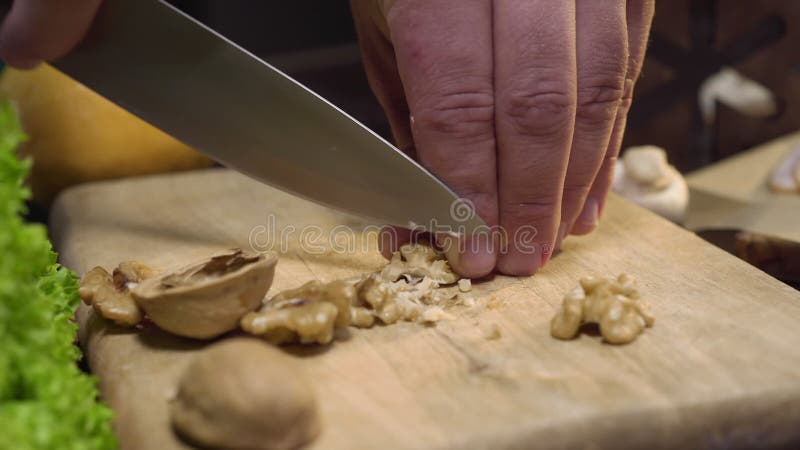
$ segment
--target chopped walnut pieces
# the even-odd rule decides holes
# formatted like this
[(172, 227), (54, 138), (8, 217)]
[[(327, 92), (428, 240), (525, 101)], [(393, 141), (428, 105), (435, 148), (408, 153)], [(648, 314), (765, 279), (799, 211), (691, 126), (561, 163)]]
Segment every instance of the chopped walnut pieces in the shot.
[(421, 315), (421, 321), (425, 323), (434, 323), (443, 320), (449, 320), (453, 319), (453, 316), (446, 312), (439, 306), (431, 306), (424, 309)]
[(355, 286), (358, 292), (357, 305), (372, 310), (375, 316), (385, 324), (391, 324), (403, 320), (415, 320), (420, 314), (423, 309), (419, 298), (424, 293), (416, 289), (416, 286), (431, 286), (423, 280), (415, 285), (408, 284), (404, 281), (390, 282), (384, 281), (378, 274), (370, 274)]
[(150, 267), (142, 263), (134, 261), (123, 261), (113, 270), (112, 277), (116, 286), (124, 286), (130, 290), (144, 280), (153, 277), (159, 273)]
[(373, 326), (375, 321), (375, 317), (372, 312), (368, 309), (363, 307), (353, 306), (350, 308), (351, 314), (351, 325), (358, 328), (369, 328)]
[[(452, 317), (441, 308), (443, 302), (456, 298), (459, 291), (458, 278), (451, 270), (442, 256), (431, 248), (419, 245), (406, 245), (393, 256), (392, 260), (382, 271), (367, 274), (359, 279), (338, 280), (327, 283), (313, 280), (297, 288), (282, 291), (274, 296), (257, 312), (248, 313), (239, 323), (246, 332), (261, 336), (275, 344), (294, 343), (328, 343), (334, 336), (335, 329), (349, 326), (368, 328), (374, 325), (377, 318), (382, 324), (391, 324), (401, 321), (417, 321), (429, 323)], [(439, 286), (448, 283), (448, 288)]]
[(325, 284), (317, 280), (313, 280), (298, 288), (286, 290), (279, 293), (270, 299), (268, 304), (279, 304), (287, 300), (300, 299), (316, 302), (327, 302), (332, 304), (337, 308), (336, 327), (345, 327), (349, 325), (351, 319), (350, 306), (355, 301), (356, 295), (356, 289), (352, 282), (348, 282), (344, 280), (338, 280)]
[(598, 323), (601, 334), (606, 341), (613, 344), (623, 344), (631, 342), (647, 327), (652, 326), (655, 319), (648, 304), (640, 300), (634, 277), (624, 274), (615, 279), (609, 279), (594, 277), (587, 277), (580, 280), (580, 285), (566, 294), (561, 308), (551, 320), (551, 334), (558, 339), (573, 339), (578, 333), (581, 325), (585, 323)]
[(424, 245), (417, 245), (408, 244), (401, 246), (400, 251), (393, 255), (388, 265), (384, 267), (380, 274), (384, 280), (394, 282), (402, 277), (421, 278), (426, 277), (439, 284), (451, 284), (456, 282), (460, 279), (452, 270), (443, 255), (431, 247)]
[(106, 270), (99, 266), (92, 269), (82, 277), (79, 294), (84, 303), (93, 307), (95, 311), (103, 317), (112, 321), (121, 326), (133, 326), (141, 322), (143, 315), (141, 310), (130, 294), (130, 288), (146, 278), (152, 277), (155, 273), (152, 269), (140, 263), (132, 262), (123, 262), (110, 275)]
[(352, 307), (356, 302), (357, 292), (354, 283), (343, 280), (338, 280), (325, 284), (315, 279), (297, 288), (283, 291), (272, 297), (259, 311), (247, 314), (241, 321), (240, 325), (246, 332), (264, 337), (268, 341), (276, 344), (295, 343), (313, 343), (328, 344), (333, 338), (335, 328), (348, 327), (355, 315), (359, 326), (366, 327), (371, 326), (374, 320), (368, 310)]
[(326, 344), (333, 340), (335, 324), (338, 311), (335, 304), (317, 300), (293, 299), (266, 305), (259, 311), (246, 314), (240, 322), (242, 329), (248, 333), (261, 336), (268, 341), (274, 344), (300, 343), (307, 344), (315, 343)]

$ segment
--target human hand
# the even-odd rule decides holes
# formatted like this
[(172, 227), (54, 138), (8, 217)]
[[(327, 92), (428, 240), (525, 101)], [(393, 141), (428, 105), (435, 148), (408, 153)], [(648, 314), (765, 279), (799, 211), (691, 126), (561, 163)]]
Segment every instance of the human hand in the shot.
[[(462, 196), (473, 202), (479, 215), (491, 226), (499, 226), (509, 238), (504, 249), (487, 235), (478, 236), (447, 256), (456, 270), (466, 277), (480, 277), (495, 269), (510, 275), (531, 275), (545, 264), (567, 234), (587, 234), (597, 226), (609, 191), (635, 83), (641, 69), (654, 8), (654, 0), (581, 0), (559, 1), (533, 0), (350, 0), (370, 82), (389, 119), (397, 146), (418, 160)], [(532, 227), (537, 232), (524, 247), (517, 244), (518, 231)], [(399, 231), (400, 243), (409, 237), (408, 231)]]
[(71, 1), (55, 0), (16, 0), (0, 26), (0, 58), (8, 65), (22, 69), (34, 68), (43, 61), (53, 60), (65, 55), (80, 41), (87, 31), (102, 0), (75, 0)]

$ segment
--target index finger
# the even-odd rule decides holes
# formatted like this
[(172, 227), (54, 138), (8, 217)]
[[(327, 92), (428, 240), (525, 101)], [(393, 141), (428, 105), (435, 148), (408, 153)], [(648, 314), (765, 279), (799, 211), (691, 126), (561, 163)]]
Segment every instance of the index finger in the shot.
[(42, 61), (53, 60), (66, 54), (79, 42), (87, 31), (102, 0), (55, 1), (51, 0), (16, 0), (3, 21), (0, 31), (0, 58), (10, 65), (21, 68), (32, 68)]
[[(439, 177), (458, 194), (471, 200), (480, 216), (490, 225), (497, 223), (496, 179), (495, 157), (491, 3), (485, 0), (396, 0), (387, 14), (387, 20), (401, 78), (411, 114), (411, 128), (418, 157), (421, 163)], [(480, 241), (462, 247), (465, 252), (450, 262), (458, 272), (469, 277), (483, 276), (494, 269), (495, 259), (491, 243)]]

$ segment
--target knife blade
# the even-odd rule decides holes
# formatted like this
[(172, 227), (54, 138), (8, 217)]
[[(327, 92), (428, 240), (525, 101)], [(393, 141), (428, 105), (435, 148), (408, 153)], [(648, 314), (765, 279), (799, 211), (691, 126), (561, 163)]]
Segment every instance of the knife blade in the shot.
[(327, 206), (389, 224), (460, 233), (471, 233), (485, 224), (469, 203), (463, 201), (442, 182), (402, 152), (335, 106), (288, 76), (162, 0), (105, 0), (87, 36), (73, 52), (53, 64), (56, 68), (153, 125), (227, 166), (264, 183)]

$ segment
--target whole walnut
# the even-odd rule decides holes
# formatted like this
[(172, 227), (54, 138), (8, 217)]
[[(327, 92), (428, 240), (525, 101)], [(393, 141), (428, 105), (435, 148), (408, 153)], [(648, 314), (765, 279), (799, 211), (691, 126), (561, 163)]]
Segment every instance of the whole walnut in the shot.
[(320, 432), (320, 421), (315, 397), (311, 386), (296, 363), (282, 351), (262, 341), (250, 338), (234, 338), (219, 342), (200, 352), (189, 365), (180, 382), (176, 398), (171, 403), (171, 421), (178, 434), (192, 442), (206, 447), (230, 449), (255, 449), (262, 450), (299, 448), (313, 441)]

